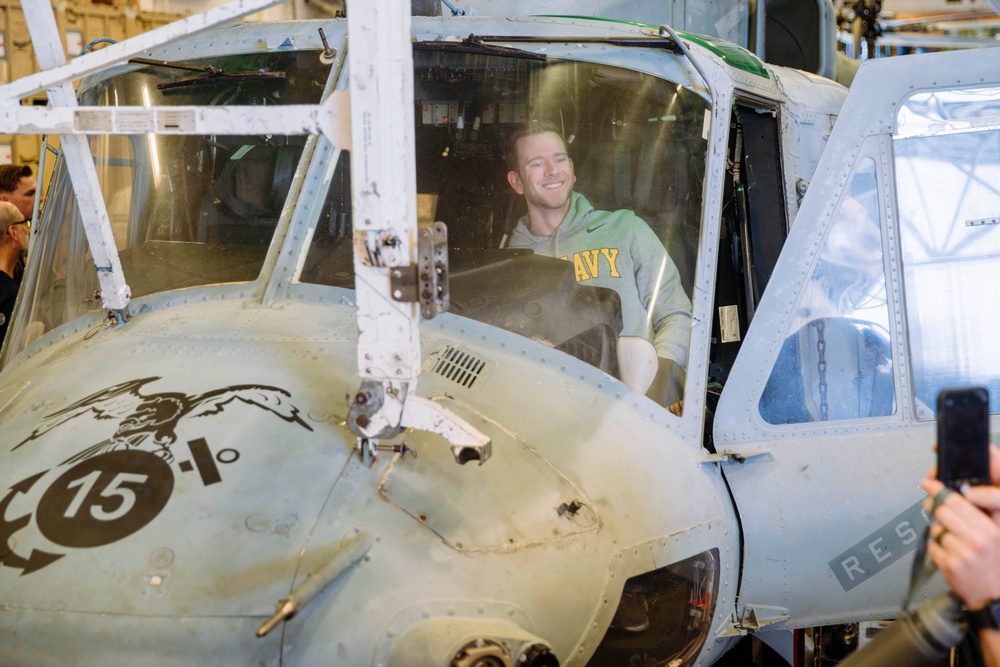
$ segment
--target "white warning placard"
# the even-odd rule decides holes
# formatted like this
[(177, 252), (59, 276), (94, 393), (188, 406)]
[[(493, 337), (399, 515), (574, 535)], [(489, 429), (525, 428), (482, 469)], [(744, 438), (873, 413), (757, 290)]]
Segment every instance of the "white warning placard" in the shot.
[(719, 307), (719, 317), (721, 333), (721, 342), (725, 343), (737, 342), (741, 339), (738, 306), (734, 305)]

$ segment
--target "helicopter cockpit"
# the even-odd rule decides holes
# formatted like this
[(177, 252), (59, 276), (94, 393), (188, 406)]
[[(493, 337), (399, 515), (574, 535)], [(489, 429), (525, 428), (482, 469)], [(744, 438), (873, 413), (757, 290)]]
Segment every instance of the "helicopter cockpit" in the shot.
[[(441, 220), (448, 225), (451, 301), (450, 312), (507, 329), (572, 354), (611, 374), (617, 374), (616, 339), (623, 326), (618, 294), (608, 288), (591, 286), (603, 261), (595, 253), (589, 265), (572, 258), (547, 257), (507, 245), (516, 224), (526, 212), (525, 200), (508, 185), (505, 151), (509, 134), (526, 123), (545, 121), (563, 136), (576, 173), (576, 188), (597, 210), (633, 210), (654, 232), (677, 267), (686, 297), (690, 299), (701, 218), (706, 145), (703, 129), (709, 103), (681, 85), (622, 67), (517, 52), (503, 55), (455, 48), (454, 42), (417, 43), (414, 53), (418, 212), (423, 223)], [(348, 161), (341, 156), (332, 180), (333, 184), (299, 277), (303, 283), (350, 286), (353, 282)]]
[[(709, 103), (688, 87), (635, 69), (635, 65), (608, 64), (596, 45), (576, 45), (572, 58), (490, 47), (456, 48), (454, 42), (415, 43), (414, 66), (418, 210), (421, 223), (443, 221), (448, 227), (451, 313), (494, 325), (563, 350), (611, 374), (618, 375), (616, 342), (623, 325), (619, 297), (613, 290), (588, 284), (603, 260), (596, 254), (589, 266), (506, 246), (513, 228), (526, 211), (524, 201), (507, 183), (506, 138), (517, 126), (540, 119), (559, 127), (576, 171), (576, 189), (598, 210), (631, 210), (650, 227), (674, 263), (687, 299), (691, 298), (702, 213)], [(189, 136), (142, 133), (138, 125), (136, 134), (92, 136), (91, 145), (122, 266), (134, 299), (171, 290), (257, 280), (279, 224), (308, 137), (300, 136)], [(144, 61), (124, 67), (80, 90), (80, 104), (153, 106), (317, 104), (331, 72), (314, 51), (278, 51), (181, 63)], [(36, 247), (43, 259), (26, 286), (29, 313), (18, 349), (86, 311), (99, 310), (98, 285), (68, 176), (60, 166), (56, 171)], [(349, 155), (341, 150), (314, 223), (305, 259), (299, 262), (295, 282), (308, 285), (354, 288)], [(190, 77), (192, 67), (208, 71)]]

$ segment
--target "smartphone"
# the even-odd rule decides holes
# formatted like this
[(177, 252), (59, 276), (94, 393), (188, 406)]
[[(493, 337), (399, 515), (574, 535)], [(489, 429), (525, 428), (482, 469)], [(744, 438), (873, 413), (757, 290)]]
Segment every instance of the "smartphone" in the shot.
[(946, 485), (958, 491), (969, 486), (990, 484), (989, 453), (989, 391), (983, 387), (967, 387), (943, 390), (938, 394), (937, 415), (938, 422), (937, 443), (937, 478)]

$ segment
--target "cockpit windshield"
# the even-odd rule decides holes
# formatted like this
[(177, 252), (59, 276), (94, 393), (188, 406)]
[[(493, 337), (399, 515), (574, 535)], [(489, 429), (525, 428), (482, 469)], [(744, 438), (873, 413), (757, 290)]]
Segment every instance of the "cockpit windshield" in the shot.
[[(503, 328), (570, 353), (610, 373), (622, 376), (617, 339), (650, 340), (659, 359), (675, 364), (681, 384), (687, 363), (696, 254), (701, 219), (709, 103), (680, 84), (625, 67), (549, 57), (541, 59), (417, 46), (414, 55), (418, 211), (423, 225), (442, 220), (448, 227), (451, 312)], [(353, 288), (348, 156), (341, 154), (329, 195), (300, 275), (301, 282)]]
[[(627, 59), (606, 54), (607, 46), (578, 45), (588, 58), (542, 56), (529, 58), (511, 50), (457, 49), (418, 43), (414, 49), (414, 68), (418, 210), (421, 224), (443, 221), (448, 227), (452, 313), (494, 325), (565, 351), (645, 391), (652, 379), (644, 369), (668, 370), (669, 388), (659, 401), (668, 407), (680, 400), (688, 358), (692, 295), (705, 180), (709, 103), (685, 85), (622, 64), (643, 62), (630, 47)], [(302, 136), (179, 136), (137, 132), (130, 135), (93, 135), (90, 142), (124, 273), (134, 298), (179, 288), (253, 281), (258, 277), (307, 139)], [(179, 63), (136, 63), (79, 91), (81, 105), (144, 106), (318, 104), (330, 73), (315, 52), (278, 51)], [(33, 252), (42, 256), (21, 292), (27, 306), (12, 337), (17, 350), (85, 311), (101, 308), (97, 278), (69, 178), (61, 164), (55, 174)], [(298, 263), (298, 283), (354, 288), (349, 158), (342, 150), (316, 223), (306, 258)], [(649, 58), (663, 58), (669, 71), (683, 73), (674, 54), (647, 48)]]
[[(258, 276), (306, 140), (303, 136), (223, 136), (158, 135), (91, 135), (90, 144), (121, 262), (133, 298), (173, 289), (221, 283), (253, 281)], [(163, 86), (192, 77), (190, 69), (169, 64), (130, 66), (118, 74), (79, 90), (80, 105), (167, 107), (195, 105), (278, 105), (319, 103), (330, 71), (314, 51), (241, 54), (191, 62), (195, 65), (240, 74), (179, 87)], [(28, 317), (21, 317), (20, 348), (50, 330), (87, 311), (101, 308), (97, 276), (70, 180), (61, 160), (56, 169), (32, 252), (42, 253), (41, 264), (32, 281), (24, 286), (23, 298), (30, 299)]]

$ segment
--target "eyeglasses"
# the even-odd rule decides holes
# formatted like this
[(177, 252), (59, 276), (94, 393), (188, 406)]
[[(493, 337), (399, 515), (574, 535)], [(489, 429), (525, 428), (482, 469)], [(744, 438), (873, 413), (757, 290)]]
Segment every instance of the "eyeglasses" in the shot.
[(8, 226), (13, 226), (22, 224), (27, 226), (29, 233), (31, 229), (31, 221), (29, 220), (23, 220), (23, 221), (12, 223)]

